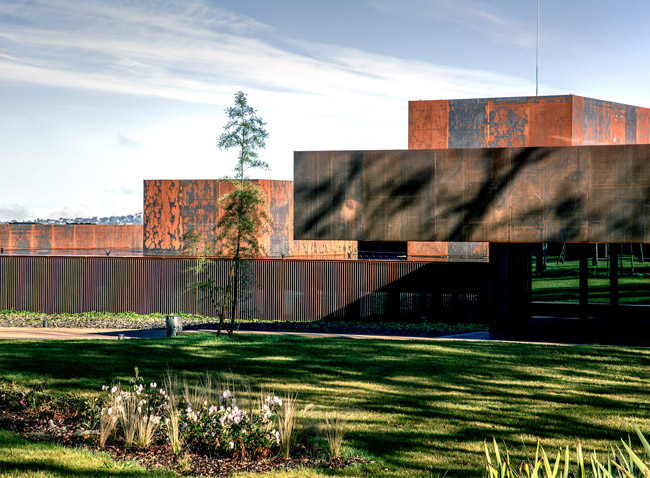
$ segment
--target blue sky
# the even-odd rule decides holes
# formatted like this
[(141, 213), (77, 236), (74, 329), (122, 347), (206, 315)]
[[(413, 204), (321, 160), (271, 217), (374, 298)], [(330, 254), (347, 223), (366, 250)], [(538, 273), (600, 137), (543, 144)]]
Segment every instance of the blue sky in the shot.
[[(225, 121), (223, 110), (232, 103), (234, 92), (242, 90), (266, 122), (270, 137), (261, 157), (269, 162), (272, 170), (254, 176), (292, 180), (293, 150), (350, 149), (406, 149), (408, 100), (535, 95), (536, 0), (211, 0), (83, 0), (0, 0), (0, 220), (126, 214), (142, 210), (142, 179), (217, 178), (232, 172), (237, 153), (219, 151), (215, 145)], [(574, 94), (650, 107), (650, 1), (541, 0), (540, 95)]]

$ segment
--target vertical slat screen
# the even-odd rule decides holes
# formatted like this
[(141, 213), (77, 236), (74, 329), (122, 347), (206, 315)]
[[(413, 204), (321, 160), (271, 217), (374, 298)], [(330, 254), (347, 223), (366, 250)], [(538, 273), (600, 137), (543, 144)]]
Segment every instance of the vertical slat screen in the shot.
[[(487, 264), (481, 263), (298, 260), (267, 259), (249, 261), (251, 280), (248, 297), (242, 297), (239, 315), (242, 319), (255, 319), (294, 321), (311, 321), (323, 318), (363, 318), (384, 321), (420, 318), (454, 322), (479, 321), (487, 299)], [(97, 311), (151, 313), (195, 313), (215, 317), (219, 311), (208, 300), (202, 301), (200, 293), (189, 287), (198, 277), (191, 269), (194, 260), (185, 258), (148, 257), (0, 256), (0, 308), (50, 313)], [(231, 261), (223, 260), (213, 264), (199, 278), (211, 276), (224, 284), (227, 279)]]

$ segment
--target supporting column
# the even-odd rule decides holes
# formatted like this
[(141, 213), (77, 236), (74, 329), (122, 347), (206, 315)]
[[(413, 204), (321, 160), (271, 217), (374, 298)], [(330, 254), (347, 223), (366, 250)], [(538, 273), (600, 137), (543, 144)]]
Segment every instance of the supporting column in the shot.
[(618, 266), (620, 246), (619, 244), (611, 244), (609, 248), (610, 252), (610, 286), (609, 290), (610, 296), (610, 317), (614, 319), (618, 318), (619, 289), (618, 285), (619, 265)]
[(583, 247), (585, 248), (581, 248), (579, 259), (579, 303), (580, 307), (579, 316), (582, 321), (586, 321), (588, 318), (588, 255), (589, 253), (588, 246)]
[(511, 244), (489, 243), (489, 266), (489, 299), (490, 323), (491, 331), (503, 333), (520, 333), (528, 331), (530, 326), (530, 304), (532, 296), (531, 286), (532, 266), (532, 249), (530, 244)]

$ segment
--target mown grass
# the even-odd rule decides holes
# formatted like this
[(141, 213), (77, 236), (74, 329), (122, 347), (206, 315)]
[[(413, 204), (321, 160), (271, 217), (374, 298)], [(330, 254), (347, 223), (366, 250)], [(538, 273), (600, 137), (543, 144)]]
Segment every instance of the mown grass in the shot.
[[(568, 261), (558, 264), (556, 258), (549, 258), (547, 265), (548, 271), (542, 275), (533, 274), (533, 300), (540, 301), (558, 301), (579, 302), (579, 265), (577, 260)], [(619, 280), (619, 303), (650, 304), (650, 263), (635, 263), (633, 274), (630, 265), (629, 258), (626, 258)], [(598, 266), (593, 266), (589, 259), (589, 271), (588, 284), (589, 290), (588, 301), (596, 303), (609, 303), (609, 288), (608, 261), (601, 259)]]
[(0, 429), (0, 476), (17, 478), (84, 477), (111, 478), (116, 477), (135, 478), (151, 477), (156, 478), (171, 478), (177, 475), (169, 471), (148, 471), (133, 462), (116, 462), (107, 455), (100, 453), (92, 453), (85, 450), (66, 449), (53, 444), (29, 442), (12, 433)]
[[(168, 368), (198, 377), (209, 371), (221, 376), (248, 379), (256, 390), (260, 385), (279, 394), (298, 392), (300, 400), (328, 409), (352, 410), (342, 453), (360, 454), (375, 462), (341, 471), (279, 472), (270, 476), (340, 476), (389, 477), (398, 476), (453, 477), (484, 476), (483, 442), (494, 436), (518, 458), (532, 455), (538, 437), (549, 452), (566, 445), (575, 446), (579, 438), (586, 450), (602, 450), (629, 434), (633, 420), (646, 432), (650, 431), (650, 399), (647, 394), (647, 367), (650, 362), (650, 351), (644, 349), (584, 346), (560, 346), (531, 344), (468, 342), (389, 341), (242, 335), (217, 341), (210, 335), (199, 334), (172, 339), (119, 341), (0, 341), (0, 377), (28, 386), (38, 385), (47, 376), (47, 389), (100, 394), (101, 385), (132, 376), (134, 365), (146, 379), (160, 379)], [(25, 446), (15, 445), (19, 453)], [(80, 474), (52, 476), (85, 476)]]

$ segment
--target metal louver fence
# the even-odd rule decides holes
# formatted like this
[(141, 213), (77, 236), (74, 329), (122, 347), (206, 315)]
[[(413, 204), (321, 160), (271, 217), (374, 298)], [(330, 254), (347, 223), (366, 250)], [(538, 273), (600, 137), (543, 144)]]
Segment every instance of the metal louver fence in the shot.
[[(308, 260), (249, 260), (252, 279), (247, 297), (243, 297), (240, 318), (293, 321), (310, 321), (322, 318), (364, 318), (388, 321), (425, 318), (431, 320), (462, 322), (485, 322), (483, 314), (487, 300), (487, 263), (408, 262)], [(203, 301), (195, 289), (187, 289), (197, 278), (190, 270), (193, 260), (185, 258), (136, 257), (5, 256), (0, 256), (0, 308), (49, 313), (77, 313), (91, 311), (153, 313), (195, 313), (215, 317), (216, 312), (208, 301)], [(207, 273), (224, 283), (229, 270), (230, 261), (224, 260), (213, 264)]]

